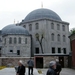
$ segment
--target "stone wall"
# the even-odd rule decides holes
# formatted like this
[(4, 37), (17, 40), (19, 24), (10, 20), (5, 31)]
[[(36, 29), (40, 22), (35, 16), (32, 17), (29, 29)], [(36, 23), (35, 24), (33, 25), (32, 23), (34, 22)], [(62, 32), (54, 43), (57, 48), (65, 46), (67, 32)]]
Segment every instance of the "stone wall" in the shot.
[[(64, 59), (63, 64), (65, 68), (68, 67), (68, 56), (43, 56), (43, 67), (45, 68), (49, 67), (49, 62), (51, 61), (55, 61), (55, 60), (60, 58), (58, 57), (63, 57)], [(61, 64), (61, 63), (60, 62), (60, 64)]]
[[(22, 60), (25, 66), (27, 66), (27, 61), (31, 58), (27, 57), (1, 57), (0, 60), (0, 66), (18, 66), (18, 61), (21, 60)], [(33, 56), (32, 59), (34, 59)], [(1, 63), (1, 61), (2, 61), (2, 62)]]
[(44, 63), (43, 67), (46, 67), (44, 68), (49, 67), (49, 62), (52, 61), (53, 61), (57, 58), (59, 57), (53, 56), (44, 56), (43, 61), (44, 59), (43, 63)]
[[(27, 62), (29, 59), (29, 57), (1, 57), (0, 60), (0, 66), (18, 66), (18, 61), (21, 60), (22, 60), (25, 66), (27, 67)], [(43, 66), (44, 68), (49, 67), (49, 62), (55, 60), (55, 59), (59, 59), (59, 56), (42, 56), (43, 58)], [(64, 58), (64, 67), (68, 67), (68, 56), (63, 56)], [(34, 58), (36, 57), (32, 57), (32, 58), (34, 61), (34, 65), (37, 65), (36, 64), (36, 62)], [(41, 57), (41, 56), (40, 55), (40, 57)], [(40, 62), (40, 61), (39, 60), (39, 62)], [(35, 66), (35, 67), (36, 67), (36, 66)]]
[(64, 67), (68, 67), (68, 57), (66, 55), (64, 58)]

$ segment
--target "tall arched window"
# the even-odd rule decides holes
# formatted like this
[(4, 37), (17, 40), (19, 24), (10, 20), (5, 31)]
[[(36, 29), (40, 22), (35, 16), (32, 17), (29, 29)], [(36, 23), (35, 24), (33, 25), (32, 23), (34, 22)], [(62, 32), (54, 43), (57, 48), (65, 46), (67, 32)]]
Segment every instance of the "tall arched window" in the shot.
[(19, 36), (19, 44), (21, 44), (21, 38)]
[(57, 37), (57, 41), (60, 41), (60, 34), (58, 34)]
[(66, 40), (66, 38), (64, 34), (63, 36), (63, 42), (67, 41)]
[(4, 42), (6, 45), (6, 39), (5, 37)]
[(54, 23), (51, 23), (51, 29), (54, 29)]
[(29, 24), (29, 31), (32, 31), (32, 24)]
[(26, 25), (22, 26), (25, 28), (26, 28)]
[(57, 30), (60, 30), (60, 26), (61, 25), (57, 24)]
[(39, 24), (37, 22), (35, 25), (35, 29), (39, 29)]
[(14, 39), (14, 44), (18, 43), (17, 42), (16, 36)]
[(27, 44), (27, 38), (25, 38), (25, 44)]
[(12, 44), (12, 38), (10, 36), (9, 40), (9, 44)]
[(51, 36), (51, 40), (54, 41), (54, 33), (52, 33)]
[(35, 35), (36, 41), (39, 41), (39, 34), (37, 32)]
[(65, 31), (65, 25), (62, 25), (62, 30)]

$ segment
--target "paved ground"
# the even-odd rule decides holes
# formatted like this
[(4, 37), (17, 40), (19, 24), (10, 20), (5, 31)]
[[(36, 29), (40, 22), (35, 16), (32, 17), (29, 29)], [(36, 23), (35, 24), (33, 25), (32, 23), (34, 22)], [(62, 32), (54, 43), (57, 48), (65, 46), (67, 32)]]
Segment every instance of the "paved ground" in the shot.
[[(0, 70), (0, 75), (16, 75), (15, 69), (13, 68), (6, 68), (2, 70)], [(34, 75), (39, 75), (36, 68), (35, 70), (34, 68)], [(24, 75), (28, 75), (28, 68), (26, 68), (26, 74)]]
[[(60, 74), (61, 75), (75, 75), (75, 70), (66, 68), (62, 69), (62, 70)], [(42, 69), (43, 75), (46, 75), (47, 69)]]
[[(6, 68), (2, 70), (0, 70), (0, 75), (16, 75), (15, 69), (13, 68)], [(66, 68), (62, 69), (62, 70), (60, 75), (75, 75), (75, 70)], [(42, 70), (42, 74), (38, 74), (38, 73), (37, 69), (34, 69), (34, 75), (46, 75), (47, 69), (40, 69), (38, 70)], [(28, 75), (28, 68), (26, 68), (26, 74), (24, 75)]]

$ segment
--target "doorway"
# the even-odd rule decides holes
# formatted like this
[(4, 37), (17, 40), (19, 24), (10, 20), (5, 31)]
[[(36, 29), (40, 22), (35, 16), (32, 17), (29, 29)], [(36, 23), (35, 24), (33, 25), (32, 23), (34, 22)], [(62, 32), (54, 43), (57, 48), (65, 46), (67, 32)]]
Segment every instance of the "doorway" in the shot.
[(64, 57), (59, 57), (59, 62), (61, 65), (63, 69), (64, 67)]
[(35, 65), (36, 63), (35, 67), (38, 68), (43, 68), (43, 57), (36, 57), (35, 60)]

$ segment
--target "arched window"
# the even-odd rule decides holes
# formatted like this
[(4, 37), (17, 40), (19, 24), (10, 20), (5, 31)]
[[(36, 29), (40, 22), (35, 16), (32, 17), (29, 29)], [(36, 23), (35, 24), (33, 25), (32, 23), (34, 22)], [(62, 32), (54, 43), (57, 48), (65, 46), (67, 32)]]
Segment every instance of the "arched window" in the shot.
[(10, 36), (9, 40), (9, 44), (12, 44), (12, 38)]
[(35, 29), (39, 29), (39, 24), (37, 22), (35, 25)]
[(67, 41), (66, 40), (66, 38), (64, 34), (63, 36), (63, 42)]
[(51, 23), (51, 29), (54, 29), (54, 23)]
[(27, 38), (25, 38), (25, 44), (27, 44)]
[(32, 24), (29, 24), (29, 31), (32, 31)]
[(58, 34), (57, 37), (57, 41), (60, 41), (60, 34)]
[(2, 42), (1, 38), (0, 37), (0, 42)]
[(15, 37), (14, 39), (14, 44), (18, 43), (17, 42), (17, 39)]
[(25, 28), (26, 28), (26, 25), (22, 26)]
[(60, 26), (61, 25), (57, 24), (57, 30), (60, 30)]
[(6, 45), (6, 39), (5, 37), (4, 42)]
[(62, 25), (62, 30), (65, 31), (65, 25)]
[(19, 44), (21, 44), (21, 38), (19, 36)]
[(39, 39), (39, 34), (37, 32), (35, 35), (36, 41), (40, 40)]
[(54, 41), (54, 33), (52, 33), (51, 36), (51, 40)]

